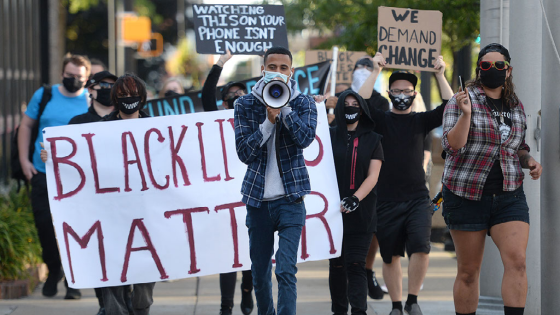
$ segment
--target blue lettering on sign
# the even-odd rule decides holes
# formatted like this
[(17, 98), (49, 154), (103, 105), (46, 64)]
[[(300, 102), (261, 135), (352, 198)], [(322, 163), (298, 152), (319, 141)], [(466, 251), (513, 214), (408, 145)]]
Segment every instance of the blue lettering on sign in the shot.
[(174, 110), (171, 106), (168, 101), (164, 99), (162, 102), (163, 102), (164, 108), (164, 114), (165, 116), (170, 115), (174, 115), (176, 114)]
[(154, 117), (153, 107), (153, 103), (150, 102), (148, 105), (148, 112), (151, 117)]
[(193, 113), (195, 112), (194, 105), (192, 100), (191, 97), (187, 96), (181, 96), (179, 99), (179, 101), (182, 107), (182, 113), (185, 114), (186, 114), (185, 108), (184, 107), (184, 103), (187, 102), (189, 103), (190, 112)]
[(250, 93), (252, 91), (252, 87), (256, 85), (257, 81), (255, 80), (250, 80), (252, 81), (247, 81), (245, 84), (247, 88), (247, 92)]
[(318, 77), (314, 77), (311, 73), (319, 70), (318, 66), (307, 67), (308, 78), (309, 84), (311, 91), (310, 95), (316, 95), (320, 94), (320, 90), (318, 88), (314, 88), (314, 84), (315, 82), (319, 82), (320, 79)]

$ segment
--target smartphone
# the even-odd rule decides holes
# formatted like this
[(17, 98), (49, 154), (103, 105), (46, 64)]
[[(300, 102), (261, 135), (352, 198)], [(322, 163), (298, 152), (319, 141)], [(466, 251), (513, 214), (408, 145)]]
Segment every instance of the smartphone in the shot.
[(464, 91), (464, 89), (463, 80), (461, 75), (458, 76), (459, 79), (460, 91)]

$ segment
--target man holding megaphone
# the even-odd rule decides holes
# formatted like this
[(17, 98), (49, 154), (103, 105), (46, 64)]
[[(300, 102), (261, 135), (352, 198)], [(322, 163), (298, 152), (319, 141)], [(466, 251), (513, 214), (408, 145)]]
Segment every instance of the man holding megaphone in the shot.
[(274, 232), (278, 230), (279, 242), (278, 249), (275, 256), (276, 264), (275, 274), (278, 281), (278, 315), (296, 315), (297, 288), (296, 290), (297, 254), (302, 228), (305, 222), (306, 213), (303, 197), (312, 190), (302, 151), (314, 141), (317, 122), (317, 111), (314, 99), (299, 92), (293, 79), (292, 55), (288, 49), (281, 47), (272, 47), (264, 54), (263, 76), (253, 88), (252, 92), (235, 100), (234, 113), (236, 148), (240, 160), (248, 166), (241, 190), (247, 210), (246, 223), (249, 231), (250, 251), (254, 288), (259, 314), (275, 314), (273, 301), (271, 276), (272, 268), (271, 258), (274, 252)]

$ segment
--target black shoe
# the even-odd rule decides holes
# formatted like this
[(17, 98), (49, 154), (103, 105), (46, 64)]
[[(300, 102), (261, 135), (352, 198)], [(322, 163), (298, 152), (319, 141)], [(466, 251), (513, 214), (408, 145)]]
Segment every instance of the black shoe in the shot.
[(252, 296), (252, 290), (248, 291), (245, 291), (241, 285), (241, 291), (242, 297), (240, 306), (241, 310), (244, 315), (250, 315), (254, 307), (254, 304)]
[(57, 287), (58, 283), (62, 278), (63, 274), (62, 270), (57, 270), (59, 271), (49, 271), (49, 274), (43, 286), (42, 291), (43, 296), (48, 297), (52, 297), (56, 295), (58, 291)]
[(64, 299), (67, 300), (76, 300), (81, 299), (81, 294), (80, 290), (68, 287), (67, 279), (65, 279), (65, 286), (67, 290)]
[(221, 307), (223, 308), (221, 309), (219, 314), (222, 315), (232, 315), (232, 309), (230, 307), (226, 308)]
[(384, 294), (376, 279), (374, 271), (366, 269), (368, 285), (368, 294), (372, 299), (379, 300), (383, 299)]
[(101, 307), (96, 315), (106, 315), (106, 312), (104, 308), (105, 307)]

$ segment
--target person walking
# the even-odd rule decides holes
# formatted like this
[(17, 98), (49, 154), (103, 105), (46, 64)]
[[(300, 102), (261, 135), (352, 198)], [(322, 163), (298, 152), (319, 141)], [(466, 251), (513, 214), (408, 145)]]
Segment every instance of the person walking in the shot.
[(529, 234), (529, 210), (523, 188), (524, 175), (522, 168), (529, 169), (531, 178), (537, 181), (542, 173), (542, 166), (529, 154), (530, 148), (525, 142), (527, 123), (523, 105), (516, 95), (513, 80), (510, 53), (503, 45), (493, 43), (483, 47), (478, 56), (475, 79), (467, 85), (466, 90), (458, 93), (450, 99), (444, 112), (442, 145), (446, 153), (443, 181), (443, 216), (454, 240), (458, 269), (453, 291), (456, 315), (472, 315), (476, 313), (479, 295), (479, 280), (486, 235), (490, 236), (498, 248), (504, 267), (502, 294), (505, 315), (523, 315), (527, 295), (526, 252)]
[(351, 315), (365, 315), (367, 310), (368, 279), (366, 277), (366, 258), (377, 224), (376, 203), (377, 195), (375, 187), (377, 182), (383, 159), (383, 150), (381, 144), (381, 136), (373, 131), (374, 124), (367, 105), (363, 98), (356, 92), (350, 90), (342, 93), (339, 98), (335, 110), (336, 127), (331, 128), (331, 138), (341, 203), (340, 209), (343, 214), (343, 239), (341, 256), (329, 260), (329, 283), (332, 305), (331, 309), (334, 315), (347, 315), (349, 303), (351, 307)]

